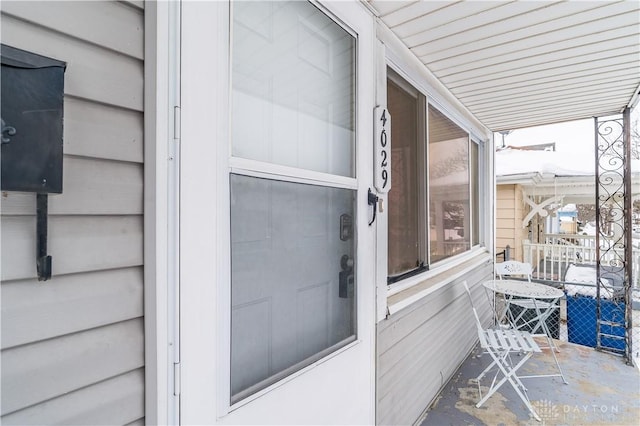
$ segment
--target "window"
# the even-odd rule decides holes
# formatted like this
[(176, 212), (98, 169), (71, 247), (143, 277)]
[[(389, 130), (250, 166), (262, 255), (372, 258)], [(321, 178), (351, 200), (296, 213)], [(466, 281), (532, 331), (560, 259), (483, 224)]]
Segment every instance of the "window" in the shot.
[(425, 97), (397, 74), (388, 69), (387, 104), (392, 120), (392, 148), (391, 163), (392, 187), (389, 192), (388, 221), (388, 282), (392, 283), (428, 269), (429, 265), (469, 250), (472, 246), (480, 243), (478, 203), (479, 199), (479, 145), (471, 140), (469, 133), (455, 123), (433, 105), (428, 105)]
[(230, 391), (232, 404), (266, 387), (355, 339), (355, 264), (357, 260), (355, 245), (355, 38), (309, 2), (233, 2), (231, 166), (230, 178), (231, 238), (231, 340)]
[(470, 144), (471, 150), (470, 169), (471, 191), (471, 200), (472, 212), (471, 216), (472, 224), (471, 223), (472, 234), (471, 245), (474, 246), (480, 244), (480, 214), (479, 210), (480, 194), (480, 175), (479, 152), (479, 145), (474, 140)]
[(424, 123), (419, 114), (420, 104), (424, 99), (413, 89), (396, 76), (389, 82), (387, 92), (388, 101), (387, 106), (393, 120), (391, 128), (392, 136), (391, 167), (392, 187), (389, 192), (388, 225), (388, 275), (394, 277), (400, 277), (407, 273), (423, 267), (425, 262), (424, 238), (419, 238), (425, 227), (425, 219), (421, 213), (422, 195), (424, 188), (422, 184), (424, 164), (419, 155), (424, 152), (419, 140), (419, 123)]
[(428, 113), (428, 144), (429, 176), (429, 212), (430, 262), (436, 262), (470, 249), (471, 223), (470, 169), (470, 141), (468, 133), (459, 127), (433, 106), (429, 104)]

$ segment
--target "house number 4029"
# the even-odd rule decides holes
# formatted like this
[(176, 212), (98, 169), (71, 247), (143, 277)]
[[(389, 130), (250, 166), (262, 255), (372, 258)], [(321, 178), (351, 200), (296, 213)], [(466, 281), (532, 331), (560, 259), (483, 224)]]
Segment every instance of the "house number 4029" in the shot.
[(375, 108), (375, 114), (374, 118), (375, 122), (375, 164), (374, 168), (375, 178), (375, 186), (379, 193), (387, 193), (391, 186), (391, 118), (387, 109), (383, 106), (379, 106)]

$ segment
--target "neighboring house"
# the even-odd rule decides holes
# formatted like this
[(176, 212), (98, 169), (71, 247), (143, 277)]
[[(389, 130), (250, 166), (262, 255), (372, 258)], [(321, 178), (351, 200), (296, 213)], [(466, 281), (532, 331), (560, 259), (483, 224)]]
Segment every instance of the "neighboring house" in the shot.
[(557, 214), (552, 222), (551, 233), (574, 234), (578, 234), (578, 221), (577, 216), (578, 214), (576, 204), (569, 203), (558, 209)]
[[(532, 113), (540, 87), (532, 84), (532, 75), (493, 69), (505, 65), (530, 67), (530, 56), (497, 58), (505, 49), (477, 33), (491, 31), (500, 38), (506, 23), (527, 29), (536, 19), (545, 22), (555, 13), (565, 29), (579, 26), (600, 37), (610, 19), (622, 29), (625, 19), (636, 19), (637, 7), (632, 1), (597, 7), (585, 3), (571, 6), (600, 18), (596, 21), (560, 7), (516, 2), (497, 6), (489, 3), (319, 2), (42, 2), (2, 1), (1, 43), (66, 63), (64, 109), (64, 193), (49, 196), (49, 251), (53, 258), (53, 278), (38, 282), (35, 265), (35, 193), (2, 192), (2, 334), (1, 423), (62, 424), (408, 424), (417, 422), (476, 343), (477, 336), (462, 284), (466, 280), (481, 301), (480, 283), (493, 275), (494, 245), (493, 131), (610, 113), (634, 106), (638, 76), (613, 76), (610, 85), (633, 88), (606, 103), (592, 102), (593, 84), (576, 92), (590, 108), (576, 112), (560, 101), (549, 111)], [(454, 55), (468, 48), (478, 66)], [(551, 44), (530, 32), (543, 51)], [(522, 114), (501, 99), (527, 106)], [(522, 75), (525, 89), (512, 87)], [(512, 52), (527, 52), (520, 44)]]
[[(543, 243), (545, 234), (576, 234), (578, 230), (576, 204), (588, 204), (595, 205), (595, 159), (592, 148), (587, 146), (583, 151), (556, 151), (546, 150), (544, 145), (538, 145), (541, 149), (533, 149), (529, 146), (519, 147), (507, 147), (496, 152), (495, 159), (497, 208), (496, 213), (496, 251), (501, 252), (508, 244), (513, 259), (523, 261), (522, 243), (526, 240), (536, 243)], [(640, 162), (632, 159), (632, 187), (634, 200), (640, 194)]]
[[(587, 148), (584, 152), (564, 152), (551, 150), (547, 144), (521, 147), (508, 147), (498, 150), (495, 157), (496, 179), (496, 250), (499, 252), (509, 245), (512, 259), (523, 261), (522, 243), (526, 240), (534, 242), (542, 241), (544, 235), (558, 229), (557, 211), (565, 204), (579, 202), (593, 205), (595, 197), (594, 158)], [(540, 207), (536, 212), (536, 205)]]
[(503, 252), (508, 247), (509, 255), (509, 259), (522, 261), (522, 241), (531, 238), (531, 230), (536, 228), (533, 224), (529, 225), (528, 223), (523, 226), (523, 220), (527, 210), (527, 207), (523, 199), (524, 195), (522, 188), (517, 184), (501, 184), (497, 180), (496, 195), (496, 252)]

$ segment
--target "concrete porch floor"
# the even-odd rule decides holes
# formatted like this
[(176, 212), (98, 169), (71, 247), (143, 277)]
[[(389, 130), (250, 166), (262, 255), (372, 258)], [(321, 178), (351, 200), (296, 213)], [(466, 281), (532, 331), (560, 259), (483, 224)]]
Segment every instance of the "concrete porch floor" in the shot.
[[(543, 421), (536, 421), (516, 394), (510, 384), (506, 383), (479, 408), (474, 407), (479, 398), (475, 378), (490, 362), (489, 356), (476, 347), (455, 374), (427, 413), (420, 426), (469, 425), (627, 425), (640, 425), (640, 371), (635, 367), (628, 366), (621, 357), (597, 351), (591, 348), (561, 341), (555, 341), (561, 351), (557, 355), (562, 369), (569, 384), (564, 384), (560, 377), (523, 379), (531, 402)], [(557, 371), (549, 350), (544, 349), (542, 354), (535, 355), (519, 370), (518, 375), (553, 373)], [(485, 387), (490, 383), (485, 376), (482, 382)]]

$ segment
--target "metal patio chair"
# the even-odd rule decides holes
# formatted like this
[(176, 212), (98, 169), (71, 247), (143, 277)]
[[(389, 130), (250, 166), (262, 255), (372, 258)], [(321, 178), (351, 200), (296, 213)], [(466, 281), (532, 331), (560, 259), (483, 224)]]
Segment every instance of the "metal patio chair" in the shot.
[[(504, 383), (508, 381), (536, 420), (542, 421), (529, 401), (526, 388), (516, 373), (529, 359), (535, 353), (540, 353), (541, 349), (535, 341), (530, 333), (514, 329), (483, 329), (468, 286), (465, 280), (463, 284), (469, 299), (475, 320), (480, 344), (483, 350), (491, 356), (492, 362), (476, 379), (480, 397), (476, 407), (481, 407)], [(495, 367), (498, 368), (492, 380), (486, 395), (482, 396), (481, 385), (481, 379)], [(518, 354), (517, 362), (514, 366), (511, 358), (511, 354)], [(497, 383), (496, 381), (501, 372), (503, 377)]]
[[(559, 306), (541, 300), (523, 299), (510, 299), (508, 304), (520, 307), (520, 312), (515, 315), (509, 309), (506, 313), (509, 317), (510, 322), (518, 329), (526, 327), (530, 329), (531, 334), (536, 334), (543, 324), (539, 319), (540, 313), (549, 311), (547, 317), (552, 310), (559, 309)], [(531, 282), (533, 266), (529, 263), (510, 260), (495, 264), (495, 272), (499, 279), (504, 279), (504, 276), (526, 278), (528, 282)], [(526, 318), (527, 311), (535, 313), (532, 318)], [(548, 330), (542, 330), (546, 333)]]
[[(506, 315), (510, 325), (519, 330), (530, 332), (532, 335), (545, 337), (559, 373), (558, 374), (538, 375), (527, 377), (542, 377), (546, 376), (553, 377), (557, 376), (561, 378), (564, 383), (568, 384), (555, 353), (560, 351), (552, 338), (551, 333), (547, 324), (547, 320), (555, 311), (560, 309), (559, 303), (530, 298), (531, 299), (510, 297), (506, 302), (505, 312), (502, 317)], [(532, 281), (533, 266), (529, 263), (521, 262), (511, 260), (495, 264), (495, 272), (499, 279), (504, 279), (504, 276), (515, 277), (525, 277), (530, 284)], [(514, 312), (511, 306), (516, 306), (520, 308), (519, 312)]]

